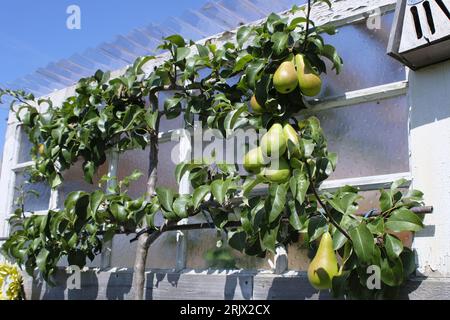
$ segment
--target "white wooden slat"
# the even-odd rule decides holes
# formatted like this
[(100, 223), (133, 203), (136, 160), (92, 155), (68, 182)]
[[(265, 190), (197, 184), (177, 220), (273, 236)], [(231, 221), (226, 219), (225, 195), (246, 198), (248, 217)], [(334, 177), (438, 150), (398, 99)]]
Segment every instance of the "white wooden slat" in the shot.
[(331, 192), (334, 191), (340, 187), (347, 185), (351, 185), (357, 187), (362, 191), (378, 190), (384, 188), (389, 188), (392, 182), (396, 181), (400, 179), (404, 179), (407, 181), (405, 186), (409, 186), (412, 180), (411, 173), (407, 172), (399, 173), (371, 176), (336, 180), (326, 181), (321, 185), (320, 190), (329, 191)]
[[(400, 179), (405, 179), (406, 181), (404, 186), (407, 187), (411, 184), (412, 178), (411, 173), (407, 172), (403, 172), (401, 173), (397, 173), (382, 175), (369, 176), (345, 179), (338, 179), (334, 180), (324, 181), (320, 187), (320, 190), (323, 191), (334, 192), (339, 188), (344, 186), (349, 185), (359, 188), (360, 191), (366, 191), (377, 190), (385, 188), (389, 188), (392, 183)], [(252, 192), (253, 195), (260, 195), (267, 194), (267, 186), (257, 186)]]
[[(108, 178), (116, 178), (114, 179), (108, 179), (106, 186), (106, 193), (110, 193), (110, 190), (115, 188), (117, 185), (117, 176), (119, 160), (119, 153), (115, 150), (111, 150), (108, 154)], [(100, 264), (102, 269), (106, 268), (111, 267), (111, 255), (114, 238), (104, 244), (103, 249), (101, 255)]]
[[(176, 270), (182, 270), (186, 268), (187, 258), (187, 253), (188, 231), (177, 231), (176, 240), (177, 240), (176, 265)], [(179, 161), (182, 162), (186, 161), (190, 156), (192, 146), (191, 145), (191, 140), (189, 134), (185, 131), (180, 131), (179, 150)], [(186, 173), (181, 179), (179, 186), (179, 194), (190, 194), (192, 191), (189, 179), (189, 173)], [(190, 219), (183, 219), (177, 223), (180, 224), (188, 224)]]
[(392, 83), (376, 86), (359, 90), (351, 91), (339, 96), (330, 97), (320, 100), (308, 100), (309, 108), (305, 110), (300, 111), (300, 114), (309, 114), (331, 109), (336, 108), (344, 107), (361, 103), (380, 100), (407, 94), (408, 83), (406, 80)]

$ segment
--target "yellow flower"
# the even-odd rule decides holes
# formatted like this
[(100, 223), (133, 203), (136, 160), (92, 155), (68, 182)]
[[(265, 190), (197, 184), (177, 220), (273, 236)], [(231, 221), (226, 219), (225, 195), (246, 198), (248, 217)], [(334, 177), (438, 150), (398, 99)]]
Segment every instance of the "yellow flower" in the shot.
[(19, 270), (16, 266), (6, 263), (4, 264), (0, 264), (0, 300), (17, 300), (21, 299), (22, 277)]

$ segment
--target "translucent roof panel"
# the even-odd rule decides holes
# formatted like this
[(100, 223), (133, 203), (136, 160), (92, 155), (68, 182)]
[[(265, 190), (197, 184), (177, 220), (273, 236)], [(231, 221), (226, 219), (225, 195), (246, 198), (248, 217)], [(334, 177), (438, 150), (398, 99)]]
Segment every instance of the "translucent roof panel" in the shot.
[(6, 86), (15, 89), (24, 89), (40, 96), (76, 83), (81, 78), (93, 74), (97, 69), (110, 70), (115, 70), (130, 64), (138, 57), (144, 55), (153, 55), (161, 53), (161, 50), (156, 49), (163, 37), (177, 33), (195, 41), (228, 30), (234, 29), (240, 25), (252, 22), (263, 18), (272, 12), (279, 12), (290, 9), (293, 4), (302, 5), (307, 0), (214, 0), (206, 3), (200, 10), (188, 10), (179, 17), (171, 17), (158, 25), (150, 23), (139, 28), (134, 29), (127, 34), (119, 35), (111, 42), (101, 44), (95, 48), (90, 48), (80, 53), (76, 53), (68, 58), (53, 62), (24, 77), (6, 84)]

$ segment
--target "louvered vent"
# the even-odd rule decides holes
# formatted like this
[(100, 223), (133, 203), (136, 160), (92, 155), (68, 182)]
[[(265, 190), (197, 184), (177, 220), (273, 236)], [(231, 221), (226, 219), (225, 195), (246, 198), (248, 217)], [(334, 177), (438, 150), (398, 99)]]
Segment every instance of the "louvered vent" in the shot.
[(432, 64), (443, 61), (450, 58), (450, 0), (399, 0), (397, 4), (396, 13), (388, 49), (388, 53), (413, 69), (417, 69)]

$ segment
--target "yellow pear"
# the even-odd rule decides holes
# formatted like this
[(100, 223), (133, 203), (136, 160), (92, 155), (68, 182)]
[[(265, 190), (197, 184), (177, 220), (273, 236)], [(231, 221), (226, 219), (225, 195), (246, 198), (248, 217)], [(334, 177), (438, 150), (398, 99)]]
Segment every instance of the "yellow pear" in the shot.
[(269, 166), (262, 169), (260, 174), (264, 179), (265, 181), (275, 183), (282, 183), (287, 182), (291, 175), (291, 170), (289, 164), (284, 158), (280, 158), (271, 162)]
[(261, 168), (264, 164), (264, 160), (262, 150), (261, 152), (261, 147), (257, 147), (257, 148), (252, 149), (244, 156), (243, 165), (244, 169), (250, 173), (259, 173)]
[(311, 68), (308, 62), (303, 55), (297, 54), (295, 57), (295, 66), (297, 71), (298, 81), (302, 93), (307, 96), (314, 96), (320, 93), (321, 89), (322, 83), (320, 76)]
[(328, 289), (332, 288), (332, 279), (339, 274), (337, 258), (333, 249), (333, 241), (331, 236), (329, 232), (325, 232), (322, 236), (316, 255), (311, 262), (309, 266), (307, 274), (309, 281), (313, 287), (319, 290)]
[(278, 68), (274, 74), (273, 81), (275, 88), (279, 93), (286, 94), (292, 92), (298, 86), (298, 82), (297, 75), (294, 63), (291, 61), (284, 61)]
[(283, 128), (281, 124), (275, 123), (269, 130), (261, 139), (261, 149), (264, 155), (270, 157), (271, 159), (275, 159), (281, 157), (286, 151), (287, 146)]
[(290, 152), (290, 156), (297, 157), (301, 156), (300, 155), (300, 142), (299, 137), (295, 129), (288, 123), (283, 126), (283, 130), (286, 140), (287, 146)]
[(39, 144), (38, 147), (38, 152), (40, 155), (44, 155), (45, 151), (45, 147), (44, 144)]
[(254, 94), (251, 98), (250, 102), (250, 106), (251, 108), (255, 114), (262, 114), (264, 112), (264, 108), (260, 105), (256, 99), (255, 95)]

